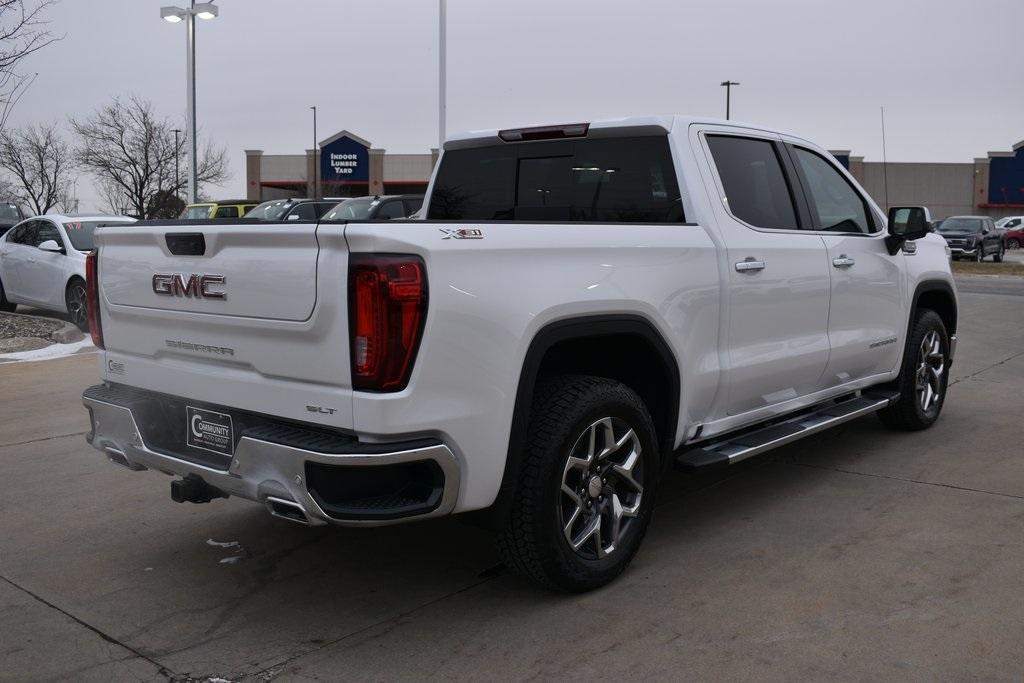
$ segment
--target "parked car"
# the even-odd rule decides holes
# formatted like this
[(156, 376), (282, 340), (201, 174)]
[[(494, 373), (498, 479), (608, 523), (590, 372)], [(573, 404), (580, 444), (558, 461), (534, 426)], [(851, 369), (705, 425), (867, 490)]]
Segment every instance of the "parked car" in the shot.
[(1005, 249), (1019, 249), (1024, 242), (1024, 216), (1014, 216), (1002, 218), (994, 224), (1003, 231), (1002, 236)]
[(190, 204), (185, 207), (179, 217), (181, 219), (198, 220), (238, 218), (243, 216), (258, 204), (258, 202), (247, 200), (223, 200), (214, 202), (205, 202)]
[(298, 221), (317, 220), (326, 212), (338, 204), (343, 198), (321, 198), (317, 199), (297, 198), (289, 198), (266, 201), (256, 206), (246, 213), (244, 217), (264, 221)]
[[(515, 130), (478, 131), (446, 141), (423, 210), (427, 220), (391, 223), (327, 220), (300, 223), (272, 253), (259, 224), (151, 224), (103, 230), (90, 261), (89, 297), (103, 383), (85, 390), (92, 446), (119, 465), (176, 474), (171, 497), (180, 502), (204, 502), (230, 495), (261, 502), (275, 516), (304, 524), (379, 525), (470, 512), (495, 531), (506, 567), (545, 586), (572, 591), (591, 590), (616, 578), (637, 552), (653, 512), (659, 478), (672, 465), (697, 470), (721, 468), (871, 412), (895, 428), (920, 431), (940, 417), (956, 346), (957, 300), (944, 241), (931, 231), (924, 207), (891, 207), (887, 217), (828, 151), (801, 138), (724, 121), (666, 116)], [(203, 244), (217, 244), (217, 253), (197, 258)]]
[(94, 230), (102, 225), (121, 225), (134, 223), (136, 219), (120, 216), (91, 216), (45, 215), (24, 220), (0, 237), (0, 311), (12, 311), (20, 304), (65, 313), (70, 321), (87, 331), (85, 276), (86, 253), (94, 249)]
[(21, 208), (18, 204), (11, 202), (0, 202), (0, 235), (2, 235), (19, 222), (25, 218), (24, 214)]
[(370, 196), (346, 199), (324, 215), (324, 220), (355, 220), (396, 219), (409, 218), (420, 209), (423, 203), (424, 195), (386, 195), (384, 196)]
[(992, 255), (995, 262), (1002, 262), (1005, 249), (1000, 233), (996, 228), (991, 218), (982, 216), (955, 216), (945, 219), (935, 230), (945, 239), (955, 261), (965, 257), (980, 262), (988, 255)]

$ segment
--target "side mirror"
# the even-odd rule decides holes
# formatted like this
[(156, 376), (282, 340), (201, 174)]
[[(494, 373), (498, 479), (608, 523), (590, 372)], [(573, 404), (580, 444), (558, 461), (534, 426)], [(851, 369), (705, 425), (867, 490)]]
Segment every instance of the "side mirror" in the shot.
[(885, 240), (890, 255), (895, 255), (905, 242), (925, 237), (932, 229), (929, 210), (925, 207), (921, 206), (912, 206), (908, 207), (890, 207), (888, 213), (888, 235)]
[(57, 253), (63, 253), (64, 249), (55, 240), (49, 239), (51, 240), (46, 240), (39, 244), (38, 248), (43, 251)]

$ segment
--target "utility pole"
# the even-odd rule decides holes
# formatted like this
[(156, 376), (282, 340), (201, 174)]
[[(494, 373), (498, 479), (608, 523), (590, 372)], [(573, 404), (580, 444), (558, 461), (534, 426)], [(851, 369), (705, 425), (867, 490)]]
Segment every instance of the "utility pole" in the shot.
[(320, 159), (318, 154), (317, 129), (317, 108), (315, 105), (310, 107), (313, 115), (313, 148), (314, 152), (313, 175), (313, 193), (315, 198), (321, 195), (318, 184)]
[(726, 88), (726, 120), (730, 119), (731, 91), (731, 87), (740, 85), (740, 83), (728, 80), (726, 81), (722, 81), (720, 85)]

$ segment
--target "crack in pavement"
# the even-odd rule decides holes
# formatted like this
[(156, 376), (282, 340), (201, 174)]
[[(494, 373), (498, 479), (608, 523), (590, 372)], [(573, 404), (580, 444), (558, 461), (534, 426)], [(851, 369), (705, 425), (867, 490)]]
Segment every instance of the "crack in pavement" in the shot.
[(400, 624), (403, 619), (433, 605), (474, 589), (493, 580), (496, 577), (489, 577), (425, 602), (395, 616), (386, 618), (321, 644), (316, 648), (292, 655), (258, 672), (253, 676), (266, 680), (277, 675), (289, 664), (298, 659), (323, 650), (351, 638), (385, 625), (392, 624), (392, 628)]
[(952, 484), (907, 478), (892, 475), (876, 474), (827, 466), (817, 465), (806, 463), (780, 463), (779, 464), (796, 467), (801, 467), (866, 477), (876, 478), (931, 486), (969, 492), (1020, 500), (1024, 500), (1024, 495), (1013, 494), (974, 488)]
[(56, 611), (97, 635), (106, 642), (118, 646), (155, 666), (159, 674), (170, 680), (177, 680), (177, 675), (166, 667), (129, 645), (108, 634), (100, 629), (79, 618), (51, 602), (4, 576), (0, 576), (0, 580), (2, 580), (12, 587), (24, 593), (40, 603)]
[(0, 448), (12, 447), (37, 443), (51, 440), (76, 436), (84, 436), (90, 432), (87, 431), (78, 432), (38, 438), (20, 442), (8, 443), (0, 444)]
[(1024, 352), (1019, 352), (968, 375), (961, 377), (959, 377), (948, 383), (947, 388), (963, 381), (971, 379), (987, 371), (1016, 359), (1017, 358), (1024, 356)]

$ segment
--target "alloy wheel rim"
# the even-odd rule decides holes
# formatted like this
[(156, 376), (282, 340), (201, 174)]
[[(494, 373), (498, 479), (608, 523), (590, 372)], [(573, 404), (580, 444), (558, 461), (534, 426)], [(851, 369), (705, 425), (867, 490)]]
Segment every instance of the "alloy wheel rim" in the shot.
[(615, 552), (621, 545), (638, 515), (643, 495), (642, 447), (638, 435), (626, 422), (618, 418), (604, 417), (590, 424), (576, 440), (570, 451), (563, 471), (559, 501), (559, 520), (565, 539), (574, 552), (588, 559), (601, 559)]
[(75, 286), (70, 291), (68, 304), (69, 314), (75, 324), (81, 325), (85, 323), (86, 319), (85, 291), (83, 287), (79, 286)]
[(938, 403), (941, 397), (943, 376), (945, 371), (945, 359), (942, 349), (941, 337), (937, 331), (933, 330), (926, 334), (922, 340), (919, 352), (918, 365), (916, 375), (916, 390), (919, 406), (924, 413), (929, 413)]

